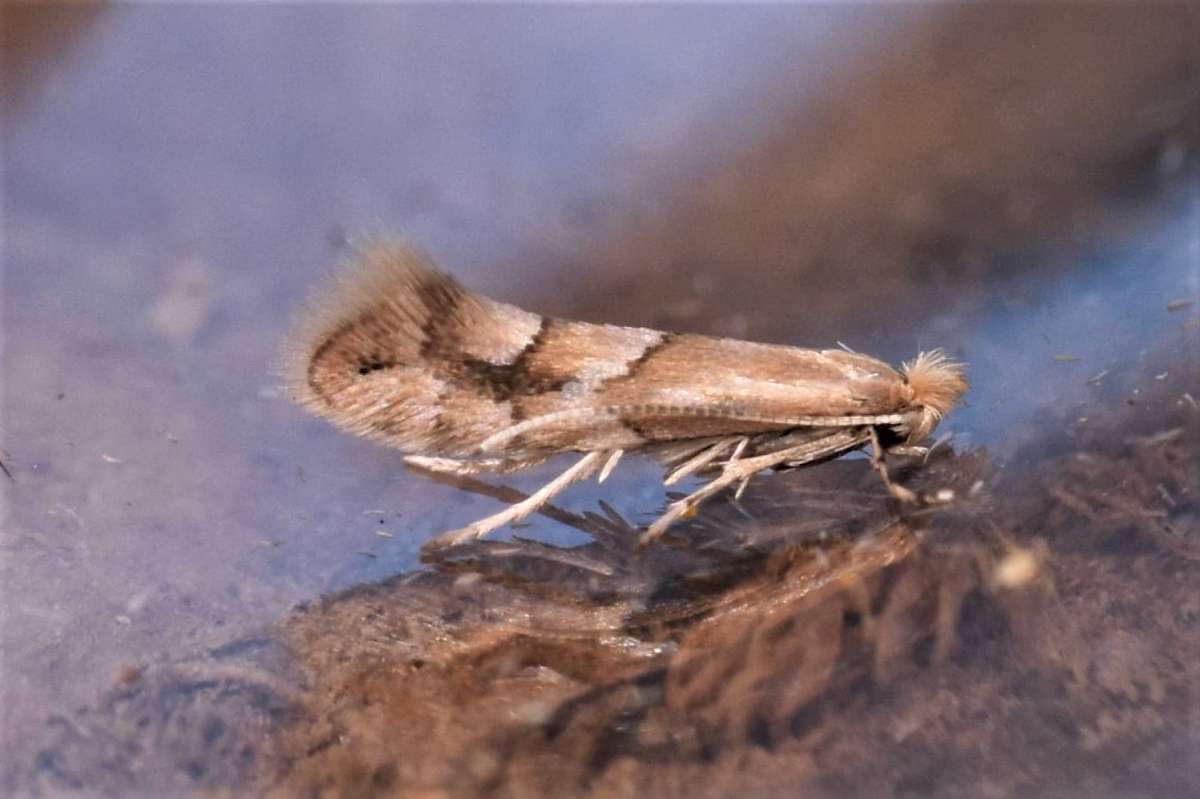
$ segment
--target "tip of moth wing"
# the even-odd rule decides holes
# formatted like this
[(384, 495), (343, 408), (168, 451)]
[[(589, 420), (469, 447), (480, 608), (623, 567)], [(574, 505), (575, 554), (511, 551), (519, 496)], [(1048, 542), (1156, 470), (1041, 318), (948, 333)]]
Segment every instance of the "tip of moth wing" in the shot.
[(939, 417), (949, 413), (969, 387), (965, 374), (965, 365), (951, 360), (941, 348), (921, 353), (914, 359), (903, 364), (902, 371), (913, 391), (913, 404), (932, 409)]
[(357, 321), (371, 316), (382, 317), (389, 328), (401, 332), (409, 326), (418, 326), (421, 320), (405, 318), (412, 315), (405, 296), (423, 282), (452, 280), (439, 272), (431, 256), (395, 238), (368, 242), (357, 247), (355, 253), (340, 264), (310, 295), (294, 319), (278, 352), (272, 371), (281, 378), (289, 397), (300, 404), (322, 413), (328, 412), (331, 398), (322, 394), (318, 380), (314, 379), (314, 368), (330, 341)]

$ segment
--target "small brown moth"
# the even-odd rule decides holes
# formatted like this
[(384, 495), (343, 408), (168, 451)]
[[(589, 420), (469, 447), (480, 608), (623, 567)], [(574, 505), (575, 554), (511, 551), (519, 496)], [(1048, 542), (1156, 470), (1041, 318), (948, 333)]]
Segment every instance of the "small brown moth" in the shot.
[(710, 481), (666, 510), (643, 534), (642, 542), (651, 541), (713, 494), (736, 485), (738, 496), (755, 473), (825, 461), (872, 443), (875, 467), (894, 496), (911, 501), (916, 496), (888, 479), (883, 452), (914, 452), (967, 389), (963, 366), (949, 361), (940, 350), (922, 353), (898, 371), (877, 359), (845, 350), (812, 350), (699, 335), (553, 319), (473, 293), (439, 270), (425, 254), (394, 243), (370, 248), (307, 313), (290, 339), (285, 368), (291, 393), (306, 407), (344, 429), (404, 450), (407, 464), (459, 475), (520, 470), (566, 452), (584, 453), (580, 459), (533, 495), (494, 515), (430, 542), (435, 547), (462, 543), (530, 515), (570, 485), (597, 473), (603, 482), (626, 450), (644, 452), (666, 464), (668, 486), (692, 474), (716, 473)]

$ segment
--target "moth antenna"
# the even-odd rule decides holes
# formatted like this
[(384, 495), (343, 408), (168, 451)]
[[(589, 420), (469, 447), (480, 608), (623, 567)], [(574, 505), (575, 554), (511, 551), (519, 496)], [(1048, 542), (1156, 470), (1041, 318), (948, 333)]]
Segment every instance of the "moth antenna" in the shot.
[(913, 391), (913, 404), (932, 410), (938, 419), (953, 409), (969, 386), (965, 374), (965, 365), (951, 360), (942, 349), (919, 353), (915, 359), (904, 363), (901, 370)]

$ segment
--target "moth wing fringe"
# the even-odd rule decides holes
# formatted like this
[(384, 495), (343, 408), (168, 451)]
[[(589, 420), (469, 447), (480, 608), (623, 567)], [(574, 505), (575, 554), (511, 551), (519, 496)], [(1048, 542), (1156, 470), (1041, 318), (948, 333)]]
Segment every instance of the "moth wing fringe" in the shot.
[(423, 252), (394, 240), (370, 242), (357, 250), (312, 298), (290, 334), (281, 365), (288, 392), (303, 406), (350, 432), (417, 454), (478, 459), (478, 443), (510, 420), (507, 408), (469, 385), (461, 385), (463, 370), (509, 363), (527, 344), (543, 322), (543, 318), (468, 290), (444, 272)]
[[(290, 393), (303, 405), (313, 407), (317, 399), (308, 383), (308, 372), (314, 348), (332, 332), (349, 320), (362, 316), (381, 304), (381, 297), (393, 297), (395, 287), (425, 276), (434, 276), (464, 291), (453, 278), (441, 272), (429, 255), (396, 237), (366, 239), (355, 243), (353, 252), (341, 260), (309, 294), (295, 318), (272, 370), (283, 378)], [(419, 315), (420, 310), (401, 300), (388, 299), (388, 306), (406, 316), (417, 327), (423, 322)]]

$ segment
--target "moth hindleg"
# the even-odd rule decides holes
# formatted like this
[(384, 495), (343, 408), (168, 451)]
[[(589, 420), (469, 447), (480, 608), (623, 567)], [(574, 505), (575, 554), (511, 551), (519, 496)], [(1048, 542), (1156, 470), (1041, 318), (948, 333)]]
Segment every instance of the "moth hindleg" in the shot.
[(516, 458), (462, 459), (412, 455), (404, 456), (404, 462), (411, 467), (433, 473), (455, 476), (468, 476), (484, 473), (503, 473), (524, 469), (542, 462), (546, 459), (542, 457)]
[(756, 473), (781, 465), (798, 466), (856, 449), (870, 440), (869, 434), (860, 430), (842, 429), (824, 437), (766, 454), (745, 458), (738, 458), (745, 446), (739, 446), (724, 466), (721, 474), (691, 494), (671, 504), (668, 508), (641, 536), (639, 544), (644, 545), (662, 536), (670, 526), (704, 501), (729, 486), (746, 481)]
[(476, 474), (480, 472), (489, 470), (484, 462), (462, 460), (414, 455), (404, 456), (404, 462), (408, 465), (431, 472), (453, 475), (463, 476)]
[(702, 449), (695, 455), (684, 462), (667, 475), (663, 481), (664, 485), (671, 485), (688, 476), (702, 469), (721, 455), (733, 445), (749, 439), (735, 436), (719, 439), (714, 443)]
[(612, 457), (612, 453), (607, 451), (594, 451), (588, 453), (553, 480), (525, 499), (512, 505), (500, 512), (460, 529), (442, 535), (428, 542), (425, 546), (434, 550), (463, 543), (472, 539), (480, 538), (507, 524), (521, 520), (533, 513), (571, 485), (588, 478), (598, 467), (605, 456)]
[(617, 449), (608, 454), (608, 459), (604, 464), (597, 479), (598, 484), (605, 482), (620, 460), (624, 453), (624, 449)]

